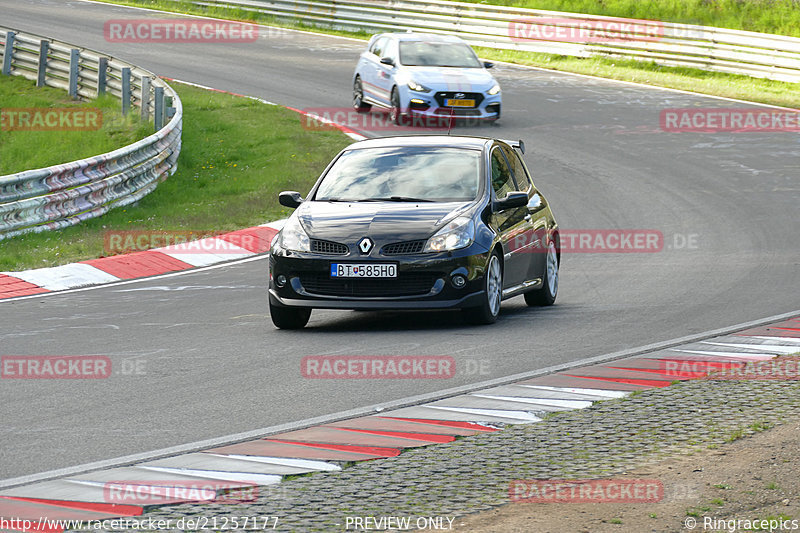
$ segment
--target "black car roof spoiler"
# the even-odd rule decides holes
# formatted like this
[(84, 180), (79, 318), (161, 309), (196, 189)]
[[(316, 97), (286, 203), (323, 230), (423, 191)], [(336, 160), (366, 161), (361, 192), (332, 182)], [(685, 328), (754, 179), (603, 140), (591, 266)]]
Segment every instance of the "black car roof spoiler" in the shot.
[(524, 143), (521, 139), (516, 141), (501, 139), (504, 142), (517, 149), (523, 154), (525, 153), (525, 147)]

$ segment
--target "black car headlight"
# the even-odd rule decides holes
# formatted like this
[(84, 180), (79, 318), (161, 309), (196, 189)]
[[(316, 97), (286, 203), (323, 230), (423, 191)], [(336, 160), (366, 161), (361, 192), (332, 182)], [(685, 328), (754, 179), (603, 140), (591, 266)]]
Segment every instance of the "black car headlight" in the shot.
[(457, 217), (443, 227), (427, 241), (424, 250), (426, 252), (437, 252), (457, 250), (469, 246), (474, 241), (475, 227), (473, 220), (467, 217)]
[(310, 240), (297, 217), (290, 217), (280, 232), (281, 243), (281, 247), (290, 251), (305, 252), (311, 252)]

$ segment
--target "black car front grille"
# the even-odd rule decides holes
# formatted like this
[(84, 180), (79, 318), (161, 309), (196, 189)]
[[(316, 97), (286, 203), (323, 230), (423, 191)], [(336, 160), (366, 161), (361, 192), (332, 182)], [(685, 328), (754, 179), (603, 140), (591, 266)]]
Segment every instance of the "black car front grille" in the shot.
[(409, 241), (387, 244), (382, 248), (381, 253), (388, 256), (412, 254), (420, 253), (424, 248), (426, 241), (424, 240), (415, 240), (413, 241)]
[(350, 251), (347, 245), (331, 241), (312, 239), (311, 242), (311, 251), (315, 253), (330, 255), (345, 255)]
[[(445, 92), (437, 92), (434, 97), (439, 106), (444, 107), (448, 107), (445, 103), (447, 99), (471, 100), (475, 100), (475, 107), (478, 107), (484, 99), (484, 95), (476, 92), (468, 92), (449, 91)], [(452, 109), (459, 109), (458, 106)], [(469, 109), (468, 107), (463, 109)]]
[(391, 297), (424, 295), (430, 292), (439, 275), (435, 273), (423, 272), (399, 272), (397, 278), (332, 278), (328, 274), (318, 273), (300, 274), (300, 281), (303, 287), (308, 293), (329, 296), (354, 297)]

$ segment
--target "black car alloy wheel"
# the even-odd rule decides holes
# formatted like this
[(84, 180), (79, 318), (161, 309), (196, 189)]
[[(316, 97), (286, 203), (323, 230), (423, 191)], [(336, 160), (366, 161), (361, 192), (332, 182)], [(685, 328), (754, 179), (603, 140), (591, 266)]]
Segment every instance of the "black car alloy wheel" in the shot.
[(497, 252), (493, 252), (490, 257), (484, 275), (484, 296), (481, 305), (474, 307), (464, 309), (465, 318), (469, 323), (476, 324), (491, 324), (496, 322), (500, 309), (502, 299), (503, 275), (501, 261)]
[(532, 306), (547, 306), (551, 305), (555, 302), (558, 290), (559, 272), (559, 263), (557, 249), (555, 240), (551, 240), (548, 244), (547, 251), (545, 268), (542, 288), (525, 293), (524, 297), (527, 305)]

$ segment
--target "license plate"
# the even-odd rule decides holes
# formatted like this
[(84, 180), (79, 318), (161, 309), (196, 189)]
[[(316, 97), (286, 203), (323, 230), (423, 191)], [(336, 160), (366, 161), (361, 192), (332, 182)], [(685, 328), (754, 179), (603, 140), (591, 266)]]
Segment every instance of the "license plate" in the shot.
[(332, 263), (330, 273), (331, 277), (346, 278), (397, 278), (397, 265), (390, 263), (368, 263), (364, 264), (338, 263)]
[(455, 107), (475, 107), (475, 100), (471, 99), (446, 99), (445, 104), (446, 106)]

